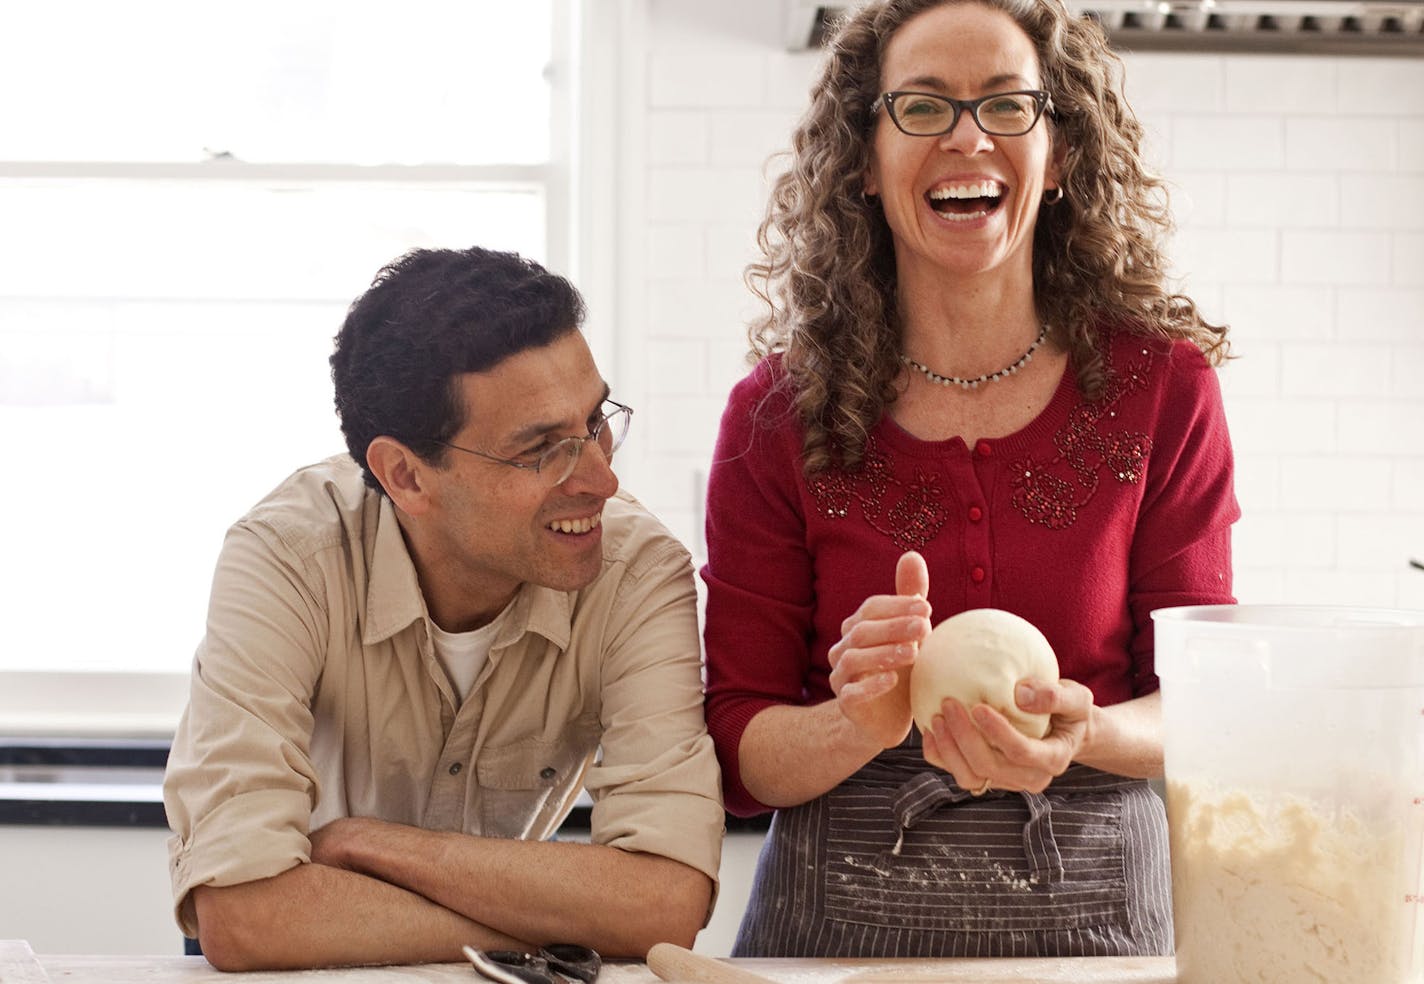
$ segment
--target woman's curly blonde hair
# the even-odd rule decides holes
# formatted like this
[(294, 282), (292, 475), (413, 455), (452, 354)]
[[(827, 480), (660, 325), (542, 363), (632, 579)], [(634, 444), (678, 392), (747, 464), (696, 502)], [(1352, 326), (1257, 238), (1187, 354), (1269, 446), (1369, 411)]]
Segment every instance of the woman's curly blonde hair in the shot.
[(853, 11), (828, 42), (826, 67), (812, 89), (811, 104), (792, 135), (791, 167), (777, 178), (757, 237), (764, 258), (749, 265), (744, 278), (770, 309), (749, 331), (754, 358), (782, 351), (785, 377), (805, 431), (802, 466), (809, 476), (834, 466), (859, 468), (869, 433), (895, 398), (901, 340), (892, 239), (881, 210), (864, 192), (884, 50), (897, 29), (921, 12), (948, 3), (972, 2), (1007, 12), (1032, 40), (1052, 106), (1054, 141), (1064, 143), (1061, 202), (1041, 209), (1034, 242), (1034, 286), (1038, 313), (1072, 355), (1080, 386), (1090, 399), (1100, 393), (1105, 374), (1097, 336), (1105, 323), (1165, 338), (1191, 339), (1215, 365), (1227, 357), (1226, 327), (1206, 323), (1192, 299), (1168, 289), (1162, 242), (1172, 226), (1163, 181), (1146, 170), (1138, 152), (1144, 131), (1118, 90), (1122, 66), (1096, 22), (1071, 15), (1061, 0), (878, 0)]

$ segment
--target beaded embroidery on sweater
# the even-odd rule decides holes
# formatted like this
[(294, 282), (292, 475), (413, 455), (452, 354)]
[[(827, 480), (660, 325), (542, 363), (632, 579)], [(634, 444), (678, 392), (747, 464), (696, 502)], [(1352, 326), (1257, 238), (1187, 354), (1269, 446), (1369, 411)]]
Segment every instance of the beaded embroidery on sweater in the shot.
[[(914, 480), (907, 484), (898, 479), (885, 455), (871, 437), (866, 444), (861, 471), (851, 475), (838, 469), (823, 473), (811, 480), (810, 487), (823, 514), (832, 519), (845, 518), (852, 500), (859, 502), (866, 524), (888, 537), (901, 550), (920, 549), (934, 539), (946, 522), (947, 510), (938, 476), (917, 471)], [(887, 504), (887, 494), (896, 489), (901, 493)]]
[(1103, 471), (1119, 483), (1135, 484), (1142, 478), (1152, 443), (1147, 434), (1108, 430), (1124, 397), (1144, 388), (1153, 357), (1145, 347), (1121, 373), (1113, 372), (1110, 353), (1105, 356), (1106, 381), (1098, 401), (1081, 403), (1070, 412), (1067, 424), (1055, 434), (1054, 443), (1060, 454), (1050, 459), (1036, 459), (1030, 455), (1014, 463), (1012, 504), (1031, 521), (1051, 529), (1065, 529), (1076, 521), (1079, 509), (1086, 505), (1097, 491)]
[[(1105, 385), (1097, 401), (1080, 401), (1069, 413), (1067, 422), (1051, 439), (1057, 455), (1041, 458), (1028, 455), (1014, 462), (1011, 504), (1030, 521), (1050, 529), (1064, 529), (1076, 523), (1079, 512), (1098, 492), (1102, 473), (1121, 484), (1136, 484), (1143, 477), (1152, 442), (1147, 434), (1112, 429), (1123, 398), (1144, 388), (1153, 362), (1150, 351), (1144, 347), (1120, 372), (1111, 363), (1111, 352), (1105, 353)], [(853, 475), (837, 468), (810, 479), (809, 487), (822, 514), (832, 519), (847, 517), (851, 503), (858, 502), (866, 522), (901, 549), (919, 549), (931, 542), (945, 525), (948, 513), (939, 477), (918, 470), (908, 483), (897, 477), (873, 437), (867, 440), (861, 469)]]

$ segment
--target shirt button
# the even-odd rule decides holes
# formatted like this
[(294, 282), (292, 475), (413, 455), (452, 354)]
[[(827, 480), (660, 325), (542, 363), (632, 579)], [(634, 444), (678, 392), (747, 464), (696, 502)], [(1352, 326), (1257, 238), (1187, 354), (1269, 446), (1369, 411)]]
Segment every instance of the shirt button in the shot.
[(981, 566), (975, 566), (970, 572), (972, 580), (976, 583), (982, 583), (985, 579), (987, 575), (985, 569)]
[(968, 511), (968, 517), (971, 522), (977, 523), (982, 519), (983, 513), (981, 508), (977, 506), (972, 506)]
[(982, 457), (989, 457), (992, 453), (992, 448), (989, 442), (981, 440), (976, 445), (976, 453)]
[(462, 763), (456, 762), (450, 766), (448, 771), (450, 775), (454, 776), (459, 774), (462, 769)]
[(556, 768), (551, 767), (546, 767), (541, 770), (539, 774), (542, 779), (547, 780), (553, 779), (557, 774)]

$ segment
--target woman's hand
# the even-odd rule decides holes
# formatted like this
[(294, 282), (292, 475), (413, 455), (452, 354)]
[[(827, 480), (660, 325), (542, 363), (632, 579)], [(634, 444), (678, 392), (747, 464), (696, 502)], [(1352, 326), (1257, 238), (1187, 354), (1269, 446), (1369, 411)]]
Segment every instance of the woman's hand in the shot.
[(881, 748), (895, 747), (907, 736), (912, 720), (909, 698), (910, 669), (916, 657), (919, 645), (931, 632), (927, 566), (918, 552), (903, 553), (896, 564), (896, 595), (877, 595), (866, 599), (842, 624), (842, 638), (828, 650), (828, 657), (832, 670), (829, 681), (842, 713), (866, 739)]
[(923, 735), (925, 760), (951, 773), (960, 787), (979, 793), (991, 788), (1016, 791), (1041, 792), (1076, 759), (1090, 739), (1096, 710), (1091, 690), (1069, 679), (1051, 683), (1026, 678), (1016, 685), (1015, 698), (1019, 708), (1029, 713), (1050, 714), (1050, 729), (1043, 739), (1033, 739), (1021, 734), (1001, 713), (982, 703), (970, 709), (951, 697), (944, 700), (943, 715), (937, 715), (930, 731)]

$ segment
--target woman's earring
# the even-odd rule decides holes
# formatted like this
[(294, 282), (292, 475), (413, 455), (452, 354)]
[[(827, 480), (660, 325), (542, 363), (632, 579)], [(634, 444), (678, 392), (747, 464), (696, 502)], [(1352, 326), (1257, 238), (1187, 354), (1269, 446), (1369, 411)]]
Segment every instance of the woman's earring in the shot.
[(1042, 197), (1043, 204), (1051, 206), (1060, 202), (1064, 196), (1063, 188), (1060, 185), (1046, 191)]

